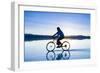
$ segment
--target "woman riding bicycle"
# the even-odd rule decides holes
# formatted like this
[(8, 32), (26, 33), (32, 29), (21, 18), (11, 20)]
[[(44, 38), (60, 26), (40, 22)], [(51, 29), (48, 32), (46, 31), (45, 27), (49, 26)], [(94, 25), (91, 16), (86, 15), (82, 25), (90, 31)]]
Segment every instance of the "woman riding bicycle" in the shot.
[(62, 45), (63, 44), (59, 41), (62, 40), (64, 38), (64, 34), (60, 28), (61, 27), (57, 27), (57, 31), (53, 36), (53, 38), (56, 38), (57, 36), (57, 41), (56, 45), (57, 43), (57, 48), (61, 47)]

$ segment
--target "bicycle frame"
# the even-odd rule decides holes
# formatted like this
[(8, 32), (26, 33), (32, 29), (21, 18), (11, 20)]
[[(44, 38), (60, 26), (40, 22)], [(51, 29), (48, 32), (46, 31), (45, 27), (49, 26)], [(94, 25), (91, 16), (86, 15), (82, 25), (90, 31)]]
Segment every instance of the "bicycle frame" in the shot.
[[(55, 39), (53, 39), (53, 41), (48, 42), (46, 46), (47, 51), (54, 51), (54, 50), (56, 47)], [(67, 41), (63, 41), (62, 44), (62, 46), (58, 48), (62, 48), (64, 50), (69, 50), (70, 46), (70, 43)]]

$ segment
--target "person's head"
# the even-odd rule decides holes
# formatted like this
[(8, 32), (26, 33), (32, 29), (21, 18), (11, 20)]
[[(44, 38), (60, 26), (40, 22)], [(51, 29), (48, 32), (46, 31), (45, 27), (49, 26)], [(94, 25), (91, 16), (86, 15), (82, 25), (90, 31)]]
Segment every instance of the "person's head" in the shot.
[(60, 27), (57, 27), (57, 31), (61, 30), (60, 29)]

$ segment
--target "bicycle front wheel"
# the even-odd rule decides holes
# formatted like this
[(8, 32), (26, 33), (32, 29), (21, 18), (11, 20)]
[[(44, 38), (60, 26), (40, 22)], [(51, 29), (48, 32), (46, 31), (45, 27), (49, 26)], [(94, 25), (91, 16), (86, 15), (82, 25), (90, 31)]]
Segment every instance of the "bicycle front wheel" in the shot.
[(56, 58), (55, 53), (54, 51), (51, 51), (46, 54), (46, 59), (49, 60), (55, 60), (55, 56)]
[(53, 51), (55, 48), (55, 44), (52, 40), (51, 42), (47, 43), (46, 48), (48, 51)]
[(64, 41), (62, 44), (62, 49), (66, 51), (67, 49), (68, 51), (70, 47), (70, 43), (68, 41)]

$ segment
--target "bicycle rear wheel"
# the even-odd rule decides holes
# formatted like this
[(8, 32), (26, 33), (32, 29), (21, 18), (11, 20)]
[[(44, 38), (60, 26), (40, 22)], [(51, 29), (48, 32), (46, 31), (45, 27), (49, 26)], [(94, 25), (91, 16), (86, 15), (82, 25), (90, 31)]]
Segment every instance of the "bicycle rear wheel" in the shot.
[(70, 57), (70, 51), (63, 51), (62, 54), (64, 60), (68, 60)]
[(70, 47), (70, 43), (68, 41), (64, 41), (62, 44), (62, 49), (66, 51), (67, 49), (68, 51)]
[(53, 41), (49, 41), (51, 42), (47, 43), (46, 48), (48, 51), (53, 51), (55, 48), (55, 43)]

